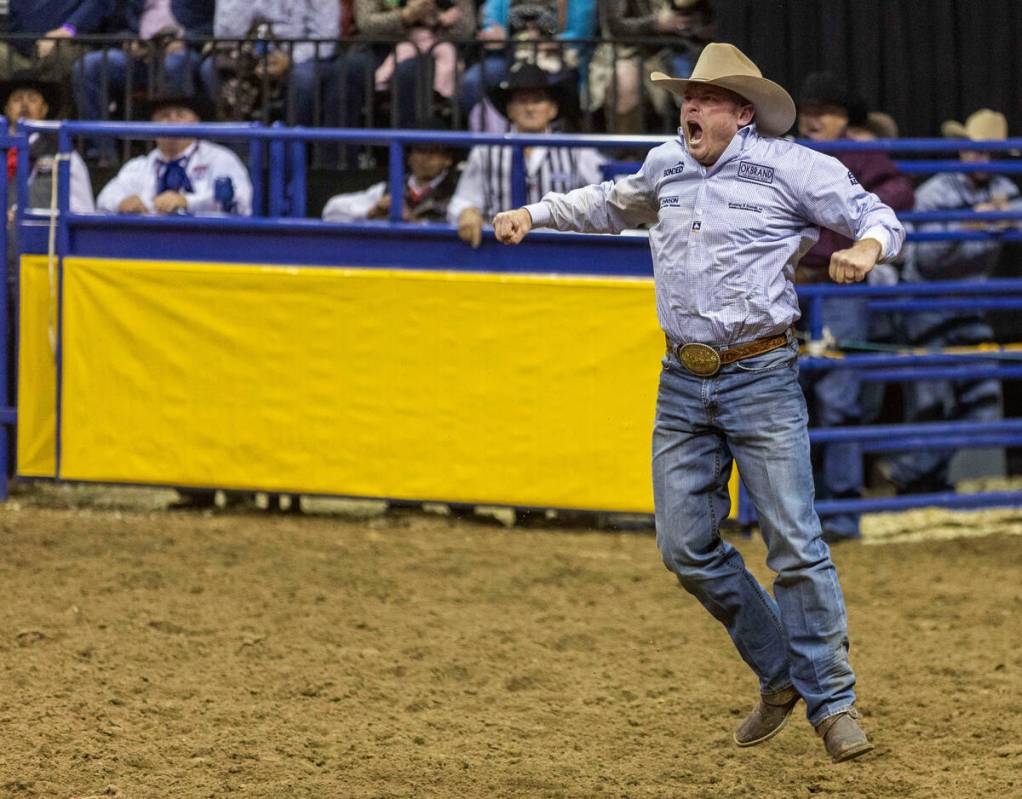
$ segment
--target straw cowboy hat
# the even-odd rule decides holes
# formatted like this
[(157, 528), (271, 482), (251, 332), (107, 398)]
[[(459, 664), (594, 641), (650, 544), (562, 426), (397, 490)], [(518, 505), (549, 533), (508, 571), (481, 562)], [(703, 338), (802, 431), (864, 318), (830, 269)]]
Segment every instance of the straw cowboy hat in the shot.
[(759, 131), (767, 136), (779, 136), (787, 132), (796, 120), (796, 106), (788, 92), (778, 84), (762, 77), (761, 71), (746, 55), (733, 45), (722, 43), (710, 43), (703, 50), (689, 79), (675, 78), (661, 72), (652, 73), (651, 80), (674, 94), (681, 96), (690, 83), (717, 86), (737, 93), (754, 106), (756, 113), (756, 124)]
[(1007, 138), (1008, 130), (1006, 118), (1002, 113), (985, 108), (975, 112), (968, 117), (964, 124), (955, 120), (949, 120), (944, 122), (941, 127), (942, 134), (948, 138), (968, 138), (974, 140), (1003, 140)]

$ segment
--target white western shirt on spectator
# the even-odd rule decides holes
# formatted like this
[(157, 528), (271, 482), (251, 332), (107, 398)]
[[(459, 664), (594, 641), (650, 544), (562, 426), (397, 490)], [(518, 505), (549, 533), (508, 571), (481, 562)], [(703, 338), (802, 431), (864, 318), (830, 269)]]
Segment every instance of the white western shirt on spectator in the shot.
[[(500, 145), (484, 146), (472, 148), (454, 196), (448, 207), (448, 220), (456, 225), (459, 215), (468, 207), (478, 208), (487, 221), (498, 212), (512, 207), (511, 182), (512, 147)], [(548, 192), (562, 193), (602, 181), (601, 167), (605, 159), (593, 148), (533, 147), (528, 150), (525, 160), (526, 174), (526, 202), (536, 203)]]
[[(221, 208), (214, 196), (214, 183), (219, 178), (230, 178), (233, 184), (234, 214), (251, 215), (252, 184), (246, 168), (234, 152), (222, 146), (204, 141), (194, 143), (178, 157), (186, 159), (185, 170), (192, 188), (191, 192), (182, 192), (186, 198), (188, 212), (197, 215), (221, 212)], [(98, 211), (116, 214), (121, 201), (133, 195), (138, 195), (149, 212), (153, 212), (153, 201), (158, 192), (159, 176), (164, 164), (169, 160), (156, 148), (147, 155), (134, 158), (125, 164), (120, 171), (100, 192), (97, 202)]]

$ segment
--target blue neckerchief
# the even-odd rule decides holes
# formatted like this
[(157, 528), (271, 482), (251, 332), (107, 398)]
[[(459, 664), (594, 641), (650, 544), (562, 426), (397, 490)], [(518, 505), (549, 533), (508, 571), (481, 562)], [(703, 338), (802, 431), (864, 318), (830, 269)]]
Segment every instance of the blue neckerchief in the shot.
[(187, 165), (191, 154), (187, 156), (182, 156), (169, 162), (160, 159), (156, 160), (159, 166), (157, 195), (166, 191), (173, 191), (181, 193), (195, 193), (186, 171)]

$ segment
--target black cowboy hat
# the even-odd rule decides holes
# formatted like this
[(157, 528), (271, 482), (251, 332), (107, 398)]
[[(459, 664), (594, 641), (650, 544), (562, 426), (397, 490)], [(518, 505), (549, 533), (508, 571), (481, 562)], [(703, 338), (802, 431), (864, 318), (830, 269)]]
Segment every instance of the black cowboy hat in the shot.
[(154, 114), (163, 109), (172, 107), (189, 109), (197, 115), (200, 121), (210, 121), (215, 119), (215, 110), (210, 102), (201, 96), (187, 95), (160, 94), (152, 97), (142, 105), (142, 114), (144, 118), (151, 119)]
[(555, 81), (552, 75), (534, 64), (526, 62), (519, 62), (511, 67), (508, 78), (489, 92), (488, 97), (500, 113), (506, 117), (508, 104), (514, 92), (521, 90), (541, 90), (546, 92), (552, 101), (558, 105), (559, 116), (565, 111), (569, 100), (564, 83)]
[(0, 112), (12, 94), (19, 89), (29, 89), (37, 91), (43, 98), (49, 107), (49, 114), (57, 113), (60, 109), (63, 101), (63, 89), (59, 83), (40, 79), (35, 73), (29, 70), (14, 73), (9, 79), (0, 81)]
[(807, 75), (802, 85), (799, 97), (799, 108), (809, 105), (829, 105), (843, 108), (847, 112), (849, 120), (848, 124), (857, 127), (866, 126), (868, 109), (865, 101), (859, 96), (851, 91), (837, 76), (830, 72), (815, 72)]

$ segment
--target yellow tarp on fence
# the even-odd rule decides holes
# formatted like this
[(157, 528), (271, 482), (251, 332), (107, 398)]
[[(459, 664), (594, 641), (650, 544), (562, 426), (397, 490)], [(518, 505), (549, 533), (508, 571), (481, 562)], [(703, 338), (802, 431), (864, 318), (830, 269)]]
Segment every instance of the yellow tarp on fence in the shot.
[[(63, 345), (60, 478), (68, 479), (630, 511), (651, 511), (650, 437), (663, 339), (656, 322), (652, 282), (644, 280), (357, 269), (282, 267), (68, 258), (64, 262)], [(54, 368), (45, 326), (51, 293), (44, 259), (24, 259), (19, 473), (53, 476)]]

